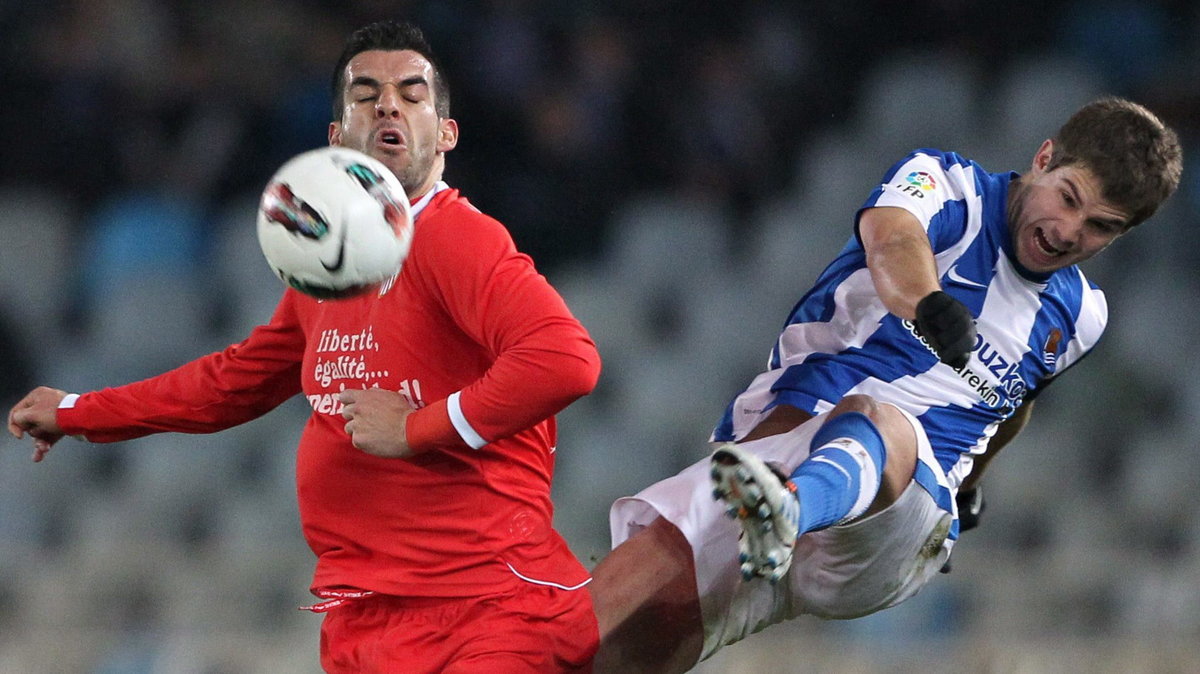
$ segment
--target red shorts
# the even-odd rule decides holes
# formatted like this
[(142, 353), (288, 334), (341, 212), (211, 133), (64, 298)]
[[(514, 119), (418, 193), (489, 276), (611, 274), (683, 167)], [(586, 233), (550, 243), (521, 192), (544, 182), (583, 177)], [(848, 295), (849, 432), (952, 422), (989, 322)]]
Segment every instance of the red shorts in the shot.
[(590, 671), (590, 662), (598, 647), (598, 627), (587, 588), (570, 591), (530, 584), (506, 593), (466, 598), (406, 598), (379, 594), (351, 601), (327, 612), (321, 628), (320, 655), (322, 668), (331, 674), (352, 673), (452, 673), (485, 672), (492, 674)]

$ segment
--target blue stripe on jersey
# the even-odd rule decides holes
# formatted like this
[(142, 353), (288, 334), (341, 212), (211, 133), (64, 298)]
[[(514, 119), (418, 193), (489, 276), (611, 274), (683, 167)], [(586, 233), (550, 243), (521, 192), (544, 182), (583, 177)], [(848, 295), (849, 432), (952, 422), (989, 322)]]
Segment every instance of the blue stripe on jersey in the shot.
[(979, 316), (983, 308), (989, 287), (996, 272), (996, 265), (1001, 252), (995, 240), (994, 232), (985, 228), (966, 249), (947, 269), (940, 279), (943, 290), (965, 304), (974, 316)]
[[(1038, 383), (1047, 380), (1055, 375), (1057, 358), (1064, 351), (1076, 332), (1076, 323), (1082, 310), (1084, 289), (1080, 277), (1075, 274), (1055, 274), (1050, 279), (1044, 292), (1041, 310), (1029, 337), (1029, 349), (1021, 368), (1040, 373)], [(1089, 292), (1097, 288), (1089, 283)]]
[(735, 403), (731, 402), (726, 408), (719, 420), (712, 433), (710, 439), (714, 442), (727, 442), (735, 440), (732, 414), (735, 408)]
[(772, 387), (782, 401), (811, 411), (818, 399), (804, 396), (801, 392), (807, 390), (820, 390), (820, 399), (834, 403), (862, 381), (865, 373), (883, 382), (890, 382), (913, 373), (925, 372), (938, 363), (937, 357), (927, 350), (918, 350), (901, 348), (911, 337), (899, 318), (888, 314), (873, 335), (859, 348), (849, 348), (837, 354), (816, 353), (797, 364), (787, 367)]
[(865, 266), (865, 252), (857, 240), (851, 239), (835, 259), (822, 273), (820, 277), (821, 281), (798, 302), (788, 323), (822, 321), (829, 321), (836, 308), (835, 300), (833, 294), (837, 288), (849, 275)]
[(931, 240), (931, 245), (935, 254), (943, 252), (964, 237), (967, 221), (967, 206), (964, 200), (945, 201), (940, 211), (930, 220), (928, 232)]
[[(953, 498), (950, 492), (938, 482), (937, 478), (930, 467), (919, 461), (917, 461), (914, 475), (914, 481), (924, 488), (934, 499), (939, 508), (947, 512), (954, 512)], [(949, 537), (953, 540), (957, 539), (959, 531), (957, 518), (953, 523)]]
[[(839, 254), (820, 275), (818, 283), (804, 295), (794, 307), (785, 326), (795, 323), (827, 322), (831, 319), (836, 308), (835, 291), (849, 275), (865, 267), (865, 252), (857, 240), (853, 237), (843, 248)], [(780, 368), (780, 356), (777, 344), (769, 357), (769, 369)]]
[(1013, 410), (990, 410), (981, 404), (968, 407), (948, 406), (930, 408), (927, 412), (917, 417), (925, 431), (940, 466), (947, 474), (959, 460), (962, 454), (978, 439), (978, 435), (986, 425), (979, 422), (981, 416), (991, 422), (998, 422), (1010, 415)]

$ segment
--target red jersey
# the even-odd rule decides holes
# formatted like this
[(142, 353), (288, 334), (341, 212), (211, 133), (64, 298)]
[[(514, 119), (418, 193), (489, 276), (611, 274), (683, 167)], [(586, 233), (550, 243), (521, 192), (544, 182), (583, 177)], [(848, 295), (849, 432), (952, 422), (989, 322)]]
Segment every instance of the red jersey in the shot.
[[(468, 596), (500, 591), (522, 581), (575, 588), (589, 577), (552, 526), (550, 491), (556, 436), (553, 414), (594, 388), (601, 367), (593, 341), (528, 257), (518, 252), (504, 226), (479, 212), (454, 190), (440, 183), (437, 191), (418, 203), (411, 252), (395, 282), (380, 293), (322, 302), (287, 289), (269, 324), (256, 328), (245, 341), (145, 381), (85, 394), (57, 414), (63, 432), (98, 442), (119, 441), (161, 431), (213, 432), (256, 418), (302, 390), (314, 410), (300, 438), (297, 473), (299, 508), (304, 535), (317, 558), (313, 589), (346, 587), (404, 596)], [(407, 418), (407, 440), (418, 455), (409, 459), (384, 459), (353, 448), (336, 398), (341, 389), (376, 387), (401, 392), (418, 410)]]

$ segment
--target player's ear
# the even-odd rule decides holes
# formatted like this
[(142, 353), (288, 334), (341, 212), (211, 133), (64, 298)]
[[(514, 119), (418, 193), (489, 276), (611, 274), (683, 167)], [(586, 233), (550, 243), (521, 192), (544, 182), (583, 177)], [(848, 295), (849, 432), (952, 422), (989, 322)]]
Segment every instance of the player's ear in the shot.
[(340, 122), (334, 121), (329, 123), (328, 132), (328, 144), (331, 146), (341, 146), (341, 126)]
[(447, 118), (443, 118), (439, 120), (439, 133), (437, 147), (437, 152), (444, 153), (453, 149), (457, 144), (459, 131), (457, 122), (453, 119)]
[(1033, 161), (1033, 169), (1038, 172), (1044, 172), (1052, 159), (1054, 147), (1053, 140), (1047, 138), (1043, 143), (1035, 155)]

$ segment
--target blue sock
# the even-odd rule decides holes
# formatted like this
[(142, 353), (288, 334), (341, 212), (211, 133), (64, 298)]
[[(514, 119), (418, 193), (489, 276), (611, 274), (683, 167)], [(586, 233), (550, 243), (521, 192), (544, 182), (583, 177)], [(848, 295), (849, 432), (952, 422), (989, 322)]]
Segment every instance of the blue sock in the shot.
[(884, 443), (879, 431), (865, 415), (855, 412), (849, 412), (830, 419), (819, 429), (812, 441), (813, 452), (794, 470), (790, 477), (801, 505), (800, 526), (801, 533), (829, 527), (861, 515), (874, 499), (878, 491), (885, 459)]

